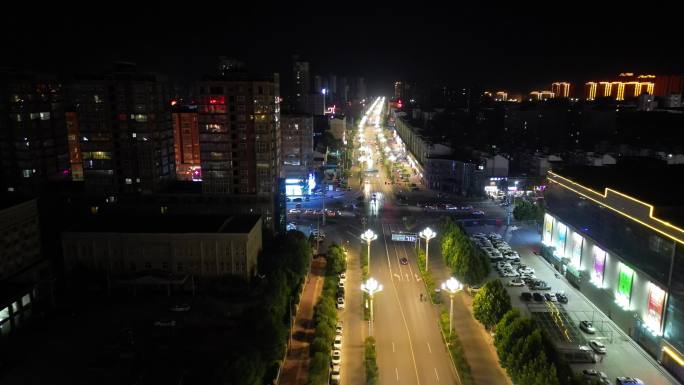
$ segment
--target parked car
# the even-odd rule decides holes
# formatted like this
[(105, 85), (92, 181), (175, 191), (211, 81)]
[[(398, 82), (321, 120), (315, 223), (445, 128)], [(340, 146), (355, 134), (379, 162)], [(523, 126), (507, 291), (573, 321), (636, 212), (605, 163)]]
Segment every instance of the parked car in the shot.
[(170, 308), (170, 311), (177, 312), (186, 312), (190, 310), (191, 308), (192, 307), (188, 304), (177, 304)]
[(297, 225), (294, 223), (288, 223), (286, 227), (286, 230), (289, 231), (296, 231), (297, 229)]
[(295, 206), (295, 208), (300, 209), (302, 208), (302, 204), (301, 203), (297, 203)]
[(522, 293), (521, 294), (521, 299), (525, 301), (529, 301), (531, 300), (533, 296), (532, 293), (528, 292), (524, 292)]
[(478, 211), (474, 211), (473, 210), (472, 215), (479, 216), (484, 216), (485, 214), (485, 212), (480, 210), (476, 210)]
[(337, 308), (340, 309), (344, 309), (345, 307), (345, 302), (343, 297), (338, 297), (337, 302)]
[(174, 320), (166, 319), (162, 319), (154, 322), (154, 326), (159, 327), (175, 327), (176, 325), (176, 321)]
[(568, 303), (568, 299), (566, 295), (564, 293), (558, 292), (557, 294), (556, 292), (556, 297), (559, 303), (563, 303), (564, 304)]
[(616, 385), (644, 385), (643, 381), (637, 378), (627, 377), (617, 377), (616, 380)]
[(522, 274), (534, 274), (535, 272), (536, 271), (532, 268), (527, 266), (522, 267), (522, 266), (517, 270)]
[(407, 265), (408, 263), (408, 259), (404, 257), (400, 258), (400, 263), (403, 265)]
[(551, 293), (545, 293), (544, 296), (546, 300), (552, 302), (556, 302), (557, 300), (555, 294)]
[(334, 349), (332, 352), (332, 359), (331, 361), (333, 365), (339, 365), (341, 362), (341, 351), (337, 349)]
[(300, 214), (301, 212), (301, 210), (299, 209), (290, 209), (289, 212), (291, 214)]
[(338, 287), (343, 288), (344, 288), (345, 284), (345, 281), (340, 280), (339, 282), (338, 280)]
[(589, 345), (595, 352), (599, 354), (603, 354), (607, 353), (607, 349), (606, 346), (602, 343), (596, 340), (589, 340)]
[(596, 333), (596, 329), (594, 328), (592, 323), (591, 321), (583, 320), (582, 322), (581, 320), (579, 326), (581, 330), (589, 334), (594, 334)]
[(336, 335), (334, 339), (333, 347), (336, 349), (341, 349), (342, 347), (342, 336), (340, 335)]
[(590, 381), (597, 381), (601, 384), (610, 384), (607, 374), (603, 372), (598, 371), (594, 369), (586, 369), (582, 371), (584, 378)]
[(523, 286), (525, 285), (524, 281), (521, 280), (523, 279), (517, 278), (512, 279), (514, 280), (509, 281), (508, 285), (518, 287)]
[(297, 198), (292, 199), (293, 202), (302, 202), (302, 198), (299, 197)]
[(339, 276), (339, 281), (343, 283), (346, 283), (346, 274), (344, 273), (340, 273)]
[(330, 385), (339, 385), (340, 383), (340, 365), (333, 365), (331, 370), (330, 377)]
[(341, 335), (343, 331), (343, 325), (342, 321), (338, 321), (336, 325), (336, 334), (337, 334)]
[(534, 292), (533, 295), (534, 300), (538, 302), (542, 302), (546, 300), (545, 299), (543, 295), (542, 295), (538, 292)]

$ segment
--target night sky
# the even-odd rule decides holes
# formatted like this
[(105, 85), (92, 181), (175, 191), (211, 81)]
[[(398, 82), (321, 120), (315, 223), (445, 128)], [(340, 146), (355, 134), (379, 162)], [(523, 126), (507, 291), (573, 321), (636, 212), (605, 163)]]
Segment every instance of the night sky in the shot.
[(32, 18), (33, 28), (25, 28), (24, 19), (13, 19), (2, 27), (10, 55), (3, 55), (0, 65), (60, 72), (101, 70), (116, 59), (135, 61), (144, 69), (160, 71), (182, 81), (190, 81), (215, 70), (217, 55), (243, 58), (254, 72), (278, 71), (287, 80), (290, 57), (294, 52), (311, 63), (312, 75), (366, 76), (369, 94), (391, 93), (392, 81), (399, 79), (421, 80), (457, 84), (476, 82), (490, 88), (524, 91), (547, 87), (550, 82), (560, 80), (581, 81), (615, 76), (620, 72), (684, 73), (681, 24), (676, 12), (658, 12), (658, 16), (635, 17), (637, 10), (612, 10), (605, 12), (571, 3), (574, 11), (550, 9), (548, 14), (538, 15), (533, 8), (431, 9), (374, 9), (367, 12), (343, 12), (343, 6), (317, 13), (280, 8), (264, 13), (266, 5), (237, 12), (214, 11), (209, 2), (203, 4), (207, 11), (181, 9), (168, 2), (170, 8), (155, 16), (155, 10), (93, 10), (99, 17), (86, 17), (75, 13), (64, 16), (57, 27), (46, 15)]

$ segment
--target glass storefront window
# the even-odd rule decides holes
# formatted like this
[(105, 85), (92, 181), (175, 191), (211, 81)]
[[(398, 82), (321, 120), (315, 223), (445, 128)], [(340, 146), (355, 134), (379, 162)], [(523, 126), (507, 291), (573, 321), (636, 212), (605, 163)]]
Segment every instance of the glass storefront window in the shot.
[(578, 233), (573, 233), (572, 242), (571, 259), (571, 263), (575, 269), (581, 269), (581, 265), (582, 249), (584, 238)]
[(559, 221), (556, 221), (557, 234), (555, 244), (556, 249), (555, 252), (556, 256), (561, 257), (561, 258), (565, 256), (565, 249), (567, 233), (567, 226)]
[(617, 304), (621, 306), (624, 310), (629, 310), (630, 308), (631, 295), (634, 272), (631, 268), (624, 264), (620, 262), (619, 267), (618, 286), (615, 294), (616, 298), (615, 300)]
[(662, 289), (650, 281), (648, 285), (649, 291), (647, 313), (645, 317), (645, 322), (646, 326), (653, 334), (657, 336), (662, 334), (661, 324), (666, 292)]
[(543, 243), (546, 245), (550, 246), (551, 244), (552, 236), (552, 232), (554, 219), (551, 215), (547, 214), (545, 214), (544, 220), (544, 224)]
[(592, 278), (591, 280), (594, 285), (600, 288), (604, 288), (604, 274), (606, 259), (606, 252), (600, 248), (594, 245), (593, 249), (593, 253), (594, 259), (592, 273)]
[(9, 318), (9, 308), (4, 308), (0, 310), (0, 323), (1, 323)]

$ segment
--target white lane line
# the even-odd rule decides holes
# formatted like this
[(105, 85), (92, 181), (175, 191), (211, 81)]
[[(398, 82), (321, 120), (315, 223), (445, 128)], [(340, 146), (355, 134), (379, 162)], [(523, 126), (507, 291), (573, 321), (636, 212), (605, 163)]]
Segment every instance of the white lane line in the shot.
[(439, 379), (438, 373), (436, 368), (434, 368), (434, 370), (437, 381), (437, 382), (441, 381)]
[[(413, 363), (415, 375), (416, 375), (416, 385), (420, 385), (420, 380), (417, 367), (417, 363), (415, 358), (415, 354), (412, 345), (412, 341), (410, 332), (400, 299), (399, 299), (397, 287), (394, 279), (391, 279), (391, 283), (393, 287), (393, 291), (394, 297), (398, 305), (403, 322), (408, 338), (409, 346)], [(383, 237), (385, 242), (387, 257), (389, 262), (389, 254), (388, 249), (386, 243), (386, 238)]]
[(385, 229), (383, 224), (382, 229), (383, 237), (383, 241), (385, 245), (386, 251), (387, 260), (390, 273), (390, 278), (391, 282), (394, 282), (394, 278), (393, 277), (394, 273), (392, 271), (391, 264), (390, 260), (389, 253), (385, 236)]
[[(400, 256), (400, 254), (397, 249), (396, 242), (392, 242), (397, 262), (398, 267), (399, 265), (399, 272), (400, 278), (399, 280), (401, 281), (404, 275), (404, 274), (400, 260), (399, 254)], [(392, 228), (391, 224), (388, 223), (388, 228), (391, 234)], [(406, 278), (407, 282), (408, 281), (410, 279)]]
[(399, 381), (398, 370), (399, 369), (395, 367), (395, 372), (397, 381)]
[(392, 344), (392, 351), (395, 352), (395, 345), (393, 341)]
[[(418, 275), (419, 274), (415, 274), (412, 269), (410, 262), (408, 265), (410, 273), (413, 275), (417, 277)], [(406, 258), (408, 261), (408, 254), (406, 250), (407, 245), (404, 245), (402, 248), (404, 252)], [(417, 258), (416, 261), (417, 263)]]
[(429, 343), (427, 343), (428, 349), (430, 353), (432, 353), (431, 348)]

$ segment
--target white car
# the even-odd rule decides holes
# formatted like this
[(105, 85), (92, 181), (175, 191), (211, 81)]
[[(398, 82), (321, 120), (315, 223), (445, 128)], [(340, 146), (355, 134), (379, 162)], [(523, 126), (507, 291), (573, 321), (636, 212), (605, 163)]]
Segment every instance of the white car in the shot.
[(342, 336), (340, 335), (336, 335), (334, 340), (333, 347), (336, 349), (342, 349)]
[(525, 286), (525, 285), (524, 281), (520, 278), (515, 278), (509, 282), (508, 285), (514, 287), (520, 287)]
[(290, 209), (289, 212), (291, 214), (297, 214), (301, 213), (301, 210), (299, 209)]
[(345, 302), (343, 297), (338, 297), (337, 302), (337, 308), (340, 309), (344, 309), (345, 307)]
[(286, 227), (286, 230), (289, 231), (296, 231), (297, 229), (297, 225), (294, 223), (288, 223)]
[(339, 281), (343, 283), (343, 284), (346, 283), (346, 274), (344, 273), (340, 273), (339, 276)]
[(493, 240), (495, 239), (500, 240), (502, 239), (501, 235), (497, 233), (492, 232), (487, 235), (487, 237)]
[(339, 365), (341, 362), (341, 351), (336, 349), (332, 351), (332, 359), (331, 361), (333, 365)]
[(502, 273), (503, 276), (506, 277), (519, 277), (519, 273), (513, 270), (504, 270)]
[(338, 321), (336, 325), (336, 334), (341, 335), (343, 331), (343, 328), (342, 321)]
[(528, 266), (521, 268), (518, 269), (519, 273), (524, 274), (534, 274), (535, 272), (536, 271), (532, 268)]

